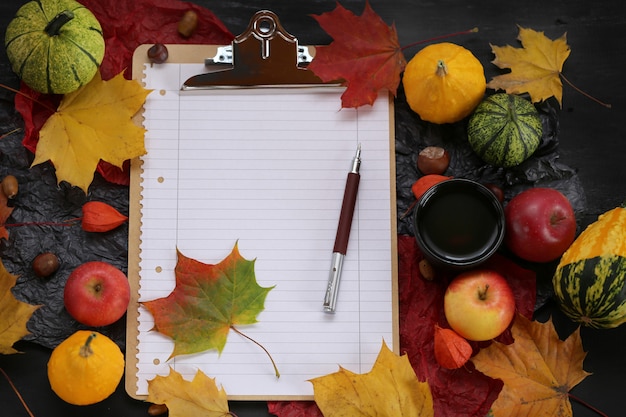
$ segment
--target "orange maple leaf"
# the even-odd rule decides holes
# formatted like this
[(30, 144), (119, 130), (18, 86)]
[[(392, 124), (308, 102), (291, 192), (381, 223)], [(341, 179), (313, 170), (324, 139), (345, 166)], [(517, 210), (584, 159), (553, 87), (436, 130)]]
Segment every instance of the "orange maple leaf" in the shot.
[(336, 8), (331, 12), (313, 16), (324, 30), (334, 39), (330, 46), (317, 46), (315, 56), (308, 68), (325, 82), (341, 80), (347, 87), (341, 98), (343, 108), (354, 108), (367, 104), (373, 104), (380, 89), (386, 89), (395, 95), (400, 81), (400, 75), (406, 65), (406, 60), (400, 47), (395, 25), (388, 26), (373, 10), (367, 1), (362, 16), (357, 16), (337, 3)]
[(487, 348), (482, 349), (472, 360), (478, 370), (491, 377), (500, 379), (505, 383), (502, 391), (492, 406), (493, 417), (500, 417), (540, 415), (564, 417), (572, 417), (572, 411), (568, 394), (571, 389), (590, 374), (582, 369), (582, 364), (586, 354), (583, 350), (579, 328), (564, 341), (560, 340), (550, 319), (546, 324), (530, 320), (518, 314), (511, 329), (515, 342), (509, 345), (494, 342)]
[(93, 179), (94, 173), (101, 159), (121, 169), (125, 161), (145, 154), (144, 137), (145, 129), (136, 125), (132, 119), (145, 101), (146, 96), (152, 91), (144, 89), (136, 80), (125, 80), (122, 72), (111, 80), (103, 81), (98, 72), (93, 80), (75, 92), (65, 95), (56, 112), (50, 116), (40, 131), (40, 138), (37, 144), (33, 166), (50, 160), (56, 168), (57, 182), (66, 181), (82, 189), (86, 192)]
[(147, 401), (157, 404), (166, 404), (170, 416), (230, 416), (226, 392), (223, 388), (218, 389), (214, 379), (208, 377), (201, 371), (197, 371), (192, 381), (184, 380), (181, 374), (170, 368), (170, 374), (166, 376), (157, 376), (148, 382), (148, 394)]
[(487, 84), (488, 88), (505, 90), (508, 94), (515, 94), (528, 93), (533, 103), (542, 101), (554, 96), (562, 107), (562, 90), (561, 73), (563, 65), (570, 53), (570, 49), (566, 41), (566, 34), (553, 41), (545, 36), (543, 32), (539, 32), (529, 29), (519, 27), (518, 40), (522, 43), (522, 48), (516, 48), (508, 45), (503, 47), (491, 45), (495, 58), (492, 63), (503, 69), (508, 68), (512, 72), (496, 76)]
[(406, 355), (399, 356), (392, 352), (383, 341), (380, 352), (370, 372), (363, 374), (356, 374), (342, 367), (338, 372), (312, 379), (315, 401), (324, 416), (358, 416), (419, 417), (433, 417), (434, 413), (433, 399), (428, 383), (419, 381)]

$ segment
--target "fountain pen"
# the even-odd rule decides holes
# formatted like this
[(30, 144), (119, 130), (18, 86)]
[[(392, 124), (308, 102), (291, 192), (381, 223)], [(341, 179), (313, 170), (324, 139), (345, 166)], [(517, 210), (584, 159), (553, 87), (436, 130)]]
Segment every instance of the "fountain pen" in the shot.
[(352, 166), (350, 171), (347, 176), (343, 199), (333, 251), (329, 276), (323, 306), (325, 312), (331, 313), (335, 312), (336, 305), (344, 258), (346, 254), (357, 196), (360, 179), (359, 171), (361, 162), (361, 145), (359, 144), (352, 162)]

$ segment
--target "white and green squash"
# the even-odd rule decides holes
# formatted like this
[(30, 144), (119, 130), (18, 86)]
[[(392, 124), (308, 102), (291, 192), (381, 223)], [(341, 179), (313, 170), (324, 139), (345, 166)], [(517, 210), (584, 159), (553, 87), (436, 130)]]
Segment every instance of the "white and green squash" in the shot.
[(481, 159), (489, 164), (500, 167), (512, 167), (520, 164), (531, 156), (536, 150), (540, 144), (543, 130), (541, 119), (534, 105), (529, 101), (517, 95), (502, 93), (490, 95), (477, 106), (469, 120), (467, 133), (470, 146)]
[(622, 205), (599, 216), (598, 220), (587, 227), (562, 256), (553, 277), (553, 285), (556, 299), (564, 313), (573, 320), (594, 328), (614, 328), (626, 322), (626, 207)]
[(91, 11), (74, 0), (33, 0), (23, 5), (8, 26), (5, 35), (6, 51), (13, 70), (26, 85), (41, 93), (64, 94), (74, 91), (91, 80), (98, 69), (104, 57), (105, 45), (101, 25)]

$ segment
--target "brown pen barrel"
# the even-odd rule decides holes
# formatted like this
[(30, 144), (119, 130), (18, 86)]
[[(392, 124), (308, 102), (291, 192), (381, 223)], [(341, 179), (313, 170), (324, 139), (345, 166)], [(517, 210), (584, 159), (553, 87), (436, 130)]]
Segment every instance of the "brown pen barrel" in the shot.
[(344, 255), (347, 253), (347, 249), (351, 227), (356, 201), (359, 183), (360, 179), (360, 175), (351, 171), (347, 177), (343, 200), (339, 220), (333, 251)]

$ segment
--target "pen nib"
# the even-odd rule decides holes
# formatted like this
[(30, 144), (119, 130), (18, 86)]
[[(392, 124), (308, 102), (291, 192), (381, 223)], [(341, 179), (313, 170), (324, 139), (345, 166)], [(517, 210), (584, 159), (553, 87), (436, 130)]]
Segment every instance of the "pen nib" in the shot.
[(356, 153), (353, 159), (352, 164), (352, 168), (350, 172), (357, 174), (359, 173), (360, 166), (361, 160), (360, 156), (361, 154), (361, 144), (359, 143), (357, 147)]

